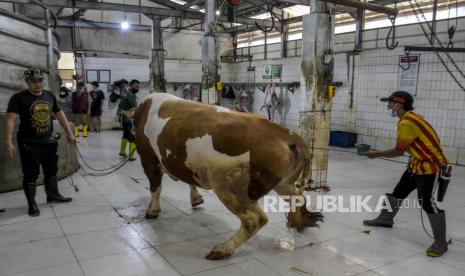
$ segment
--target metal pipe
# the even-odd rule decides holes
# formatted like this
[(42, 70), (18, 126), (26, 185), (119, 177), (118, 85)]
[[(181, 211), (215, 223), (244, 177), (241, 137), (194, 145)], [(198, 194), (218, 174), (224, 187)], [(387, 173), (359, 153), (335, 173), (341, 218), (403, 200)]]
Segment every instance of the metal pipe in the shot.
[(461, 53), (465, 53), (465, 48), (451, 48), (433, 47), (413, 46), (405, 46), (405, 51), (411, 51), (430, 52), (444, 52)]
[(359, 8), (358, 10), (357, 8), (356, 18), (356, 22), (355, 41), (355, 50), (357, 51), (362, 49), (363, 26), (364, 22), (363, 14), (363, 10)]
[(433, 5), (432, 23), (431, 26), (431, 33), (430, 42), (433, 43), (434, 43), (434, 38), (436, 31), (437, 20), (436, 19), (437, 14), (438, 0), (434, 0)]
[(81, 53), (81, 75), (82, 79), (81, 80), (85, 82), (86, 82), (85, 67), (85, 54), (83, 53)]
[(268, 32), (264, 32), (264, 59), (267, 60), (267, 51), (268, 53), (267, 49), (268, 51), (267, 42), (268, 38), (267, 37)]
[(397, 15), (398, 11), (397, 9), (387, 7), (368, 3), (362, 2), (355, 0), (322, 0), (331, 3), (335, 3), (335, 4), (347, 6), (356, 8), (360, 8), (366, 10), (382, 13), (389, 15)]

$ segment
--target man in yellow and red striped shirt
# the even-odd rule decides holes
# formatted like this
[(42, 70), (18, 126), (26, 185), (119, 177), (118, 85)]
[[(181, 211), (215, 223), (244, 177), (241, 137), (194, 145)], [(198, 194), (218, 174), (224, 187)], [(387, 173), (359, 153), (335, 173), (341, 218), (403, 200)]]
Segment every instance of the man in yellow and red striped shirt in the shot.
[(440, 256), (447, 251), (445, 212), (437, 208), (433, 200), (433, 190), (435, 183), (437, 174), (441, 172), (441, 168), (449, 163), (440, 144), (439, 138), (433, 127), (421, 116), (413, 112), (413, 98), (409, 93), (402, 91), (396, 91), (389, 97), (380, 99), (384, 102), (388, 102), (388, 108), (392, 115), (400, 118), (397, 128), (397, 140), (395, 148), (383, 151), (372, 151), (367, 154), (368, 158), (387, 157), (394, 157), (403, 156), (406, 151), (411, 157), (408, 167), (402, 176), (399, 182), (392, 193), (386, 195), (392, 210), (383, 209), (380, 215), (376, 218), (372, 220), (365, 220), (364, 224), (370, 226), (392, 227), (393, 223), (393, 219), (397, 212), (401, 203), (413, 190), (417, 189), (419, 201), (424, 211), (428, 214), (435, 240), (433, 244), (427, 249), (426, 254), (432, 257)]

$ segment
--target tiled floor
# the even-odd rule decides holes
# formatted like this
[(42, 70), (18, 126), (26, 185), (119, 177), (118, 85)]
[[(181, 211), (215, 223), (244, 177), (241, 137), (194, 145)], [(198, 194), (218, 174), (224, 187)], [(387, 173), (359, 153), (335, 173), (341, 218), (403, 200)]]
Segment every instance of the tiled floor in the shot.
[[(219, 261), (209, 261), (204, 258), (212, 246), (230, 236), (239, 226), (238, 220), (224, 208), (211, 191), (201, 191), (206, 203), (193, 211), (190, 206), (188, 186), (164, 177), (160, 217), (156, 220), (145, 220), (143, 216), (149, 200), (148, 182), (138, 161), (129, 163), (115, 173), (101, 177), (90, 176), (81, 171), (73, 176), (74, 183), (78, 185), (80, 191), (76, 193), (66, 180), (59, 181), (62, 193), (74, 197), (73, 203), (47, 206), (42, 186), (38, 188), (37, 198), (42, 215), (33, 219), (26, 215), (25, 200), (22, 191), (0, 194), (0, 207), (6, 208), (6, 213), (0, 213), (0, 275), (60, 276), (153, 275), (336, 275), (465, 275), (465, 167), (456, 167), (445, 203), (439, 205), (447, 211), (449, 237), (453, 240), (447, 255), (436, 259), (425, 257), (424, 252), (431, 242), (422, 229), (419, 209), (412, 208), (400, 210), (393, 229), (379, 229), (363, 227), (361, 220), (375, 216), (370, 213), (325, 213), (325, 219), (320, 228), (314, 228), (298, 233), (286, 228), (284, 214), (268, 213), (269, 223), (253, 238), (236, 251), (232, 257)], [(332, 189), (328, 195), (343, 195), (345, 200), (351, 195), (369, 195), (378, 196), (392, 190), (405, 165), (383, 160), (368, 160), (355, 154), (333, 151), (330, 156), (329, 182)], [(80, 148), (93, 166), (103, 168), (118, 162), (117, 154), (120, 132), (106, 132), (99, 134), (91, 133), (87, 140), (80, 139)], [(292, 251), (276, 248), (276, 238), (294, 237), (296, 248)], [(430, 231), (429, 224), (426, 220), (426, 228)]]

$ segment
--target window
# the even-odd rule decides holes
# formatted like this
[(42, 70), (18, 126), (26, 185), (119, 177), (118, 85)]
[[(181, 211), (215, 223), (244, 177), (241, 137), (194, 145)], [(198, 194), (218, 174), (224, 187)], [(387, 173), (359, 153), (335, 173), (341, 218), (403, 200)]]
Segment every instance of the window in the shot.
[(86, 82), (89, 83), (96, 81), (98, 81), (99, 77), (98, 79), (98, 70), (86, 70)]

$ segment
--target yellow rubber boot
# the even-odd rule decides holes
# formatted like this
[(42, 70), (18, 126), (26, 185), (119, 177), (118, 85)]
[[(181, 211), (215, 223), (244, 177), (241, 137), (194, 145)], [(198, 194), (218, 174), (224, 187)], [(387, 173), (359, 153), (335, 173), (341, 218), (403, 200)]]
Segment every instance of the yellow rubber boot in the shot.
[(88, 125), (83, 125), (83, 137), (87, 137), (87, 133)]
[(119, 155), (125, 157), (127, 157), (126, 151), (127, 143), (128, 145), (128, 140), (124, 138), (123, 138), (121, 142), (120, 151)]
[(75, 126), (75, 137), (78, 138), (79, 136), (79, 127), (77, 126)]
[(136, 144), (134, 143), (130, 143), (129, 146), (129, 161), (134, 161), (137, 159), (134, 156), (136, 148)]

